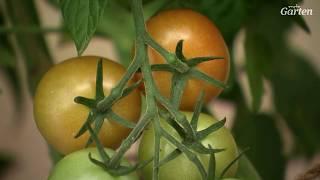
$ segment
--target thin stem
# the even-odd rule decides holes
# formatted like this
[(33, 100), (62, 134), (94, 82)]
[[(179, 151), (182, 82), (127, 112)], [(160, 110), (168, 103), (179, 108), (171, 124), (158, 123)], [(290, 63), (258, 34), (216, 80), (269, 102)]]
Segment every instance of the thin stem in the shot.
[[(145, 32), (144, 26), (144, 22), (142, 10), (142, 4), (140, 0), (133, 0), (132, 6), (133, 14), (136, 30), (136, 46), (137, 44), (136, 55), (132, 64), (138, 64), (137, 68), (133, 72), (137, 71), (141, 64), (136, 62), (142, 62), (141, 70), (145, 80), (146, 92), (146, 103), (147, 105), (145, 114), (140, 119), (135, 128), (131, 132), (128, 137), (124, 140), (119, 148), (117, 153), (111, 158), (109, 166), (118, 166), (121, 159), (125, 153), (131, 146), (136, 140), (142, 132), (145, 127), (150, 121), (153, 118), (156, 111), (154, 109), (156, 106), (153, 96), (153, 89), (154, 85), (151, 73), (151, 68), (146, 58), (146, 45), (144, 44), (143, 35)], [(130, 64), (129, 68), (132, 66)], [(122, 88), (123, 89), (124, 85)]]
[(171, 96), (170, 94), (171, 100), (171, 102), (173, 106), (174, 106), (176, 110), (179, 110), (179, 107), (184, 90), (185, 87), (187, 82), (187, 77), (183, 75), (178, 74), (174, 74), (171, 81), (172, 81), (171, 92)]
[(164, 137), (170, 142), (173, 144), (179, 149), (186, 155), (188, 159), (194, 163), (198, 169), (202, 177), (202, 179), (206, 179), (204, 178), (208, 175), (207, 174), (201, 162), (197, 156), (192, 152), (190, 151), (188, 147), (182, 144), (178, 141), (172, 136), (164, 130), (162, 128), (161, 134), (162, 132), (163, 137)]
[(134, 74), (139, 68), (142, 62), (142, 60), (138, 58), (135, 58), (129, 66), (126, 72), (119, 82), (118, 83), (111, 91), (109, 96), (107, 96), (101, 101), (97, 104), (97, 107), (98, 111), (102, 112), (105, 111), (111, 107), (115, 102), (117, 100), (121, 97), (124, 91), (125, 87)]
[(157, 180), (159, 179), (159, 175), (160, 153), (160, 142), (161, 134), (160, 119), (158, 115), (154, 120), (153, 122), (155, 135), (154, 138), (155, 138), (154, 147), (154, 153), (153, 170), (153, 180)]
[(146, 42), (146, 43), (156, 50), (156, 51), (162, 55), (167, 62), (169, 64), (173, 65), (177, 71), (181, 72), (182, 73), (187, 72), (189, 69), (188, 65), (184, 63), (180, 60), (177, 58), (175, 54), (171, 53), (165, 49), (159, 44), (147, 33), (146, 32), (144, 38)]
[(65, 29), (61, 27), (49, 27), (31, 26), (21, 26), (7, 27), (1, 26), (0, 29), (0, 34), (14, 33), (17, 34), (26, 34), (31, 33), (36, 34), (41, 33), (39, 34), (50, 33), (60, 33), (65, 31)]
[(156, 97), (159, 102), (163, 105), (174, 118), (185, 130), (187, 132), (186, 135), (186, 139), (196, 139), (196, 133), (192, 128), (190, 124), (186, 118), (184, 114), (176, 110), (175, 109), (171, 103), (165, 98), (162, 96), (158, 94), (156, 94)]
[(146, 112), (140, 119), (137, 124), (135, 128), (134, 128), (126, 139), (124, 139), (119, 148), (117, 153), (114, 154), (110, 160), (109, 165), (110, 167), (114, 167), (118, 166), (121, 160), (121, 159), (125, 153), (138, 138), (147, 124), (149, 123), (151, 119), (150, 114)]

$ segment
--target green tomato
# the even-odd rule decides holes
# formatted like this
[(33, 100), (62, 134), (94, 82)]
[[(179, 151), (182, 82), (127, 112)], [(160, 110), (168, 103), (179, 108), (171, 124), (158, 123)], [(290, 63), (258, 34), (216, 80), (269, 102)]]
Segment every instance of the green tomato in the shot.
[[(138, 175), (134, 172), (128, 175), (115, 177), (111, 175), (102, 168), (94, 164), (89, 160), (88, 155), (90, 152), (92, 155), (92, 157), (98, 160), (101, 160), (100, 156), (96, 148), (89, 148), (74, 152), (66, 156), (60, 161), (56, 165), (49, 176), (48, 180), (138, 180)], [(114, 151), (109, 149), (105, 149), (108, 155), (113, 155)], [(123, 160), (122, 165), (129, 165), (128, 161)]]
[[(224, 127), (212, 133), (205, 138), (202, 142), (204, 146), (208, 147), (208, 143), (214, 148), (222, 148), (226, 150), (215, 154), (216, 162), (216, 176), (220, 176), (225, 167), (233, 160), (238, 156), (238, 150), (235, 141), (229, 130)], [(201, 179), (201, 175), (195, 165), (183, 154), (182, 154), (160, 167), (159, 176), (159, 180), (197, 180)], [(142, 161), (147, 160), (153, 157), (154, 149), (154, 129), (151, 124), (144, 132), (141, 141), (139, 149), (139, 160)], [(198, 124), (198, 131), (204, 129), (217, 122), (213, 117), (205, 114), (200, 114)], [(173, 145), (163, 138), (161, 138), (160, 143), (160, 160), (164, 158), (176, 148)], [(152, 174), (153, 164), (151, 163), (142, 169), (142, 174), (146, 180), (152, 179)], [(170, 126), (163, 120), (161, 120), (161, 126), (168, 132), (176, 138), (180, 140), (178, 133)], [(236, 162), (227, 172), (224, 177), (234, 177), (235, 173), (236, 173), (238, 164)], [(207, 170), (209, 163), (209, 155), (197, 155)], [(192, 112), (184, 112), (188, 120), (190, 121), (192, 117)]]

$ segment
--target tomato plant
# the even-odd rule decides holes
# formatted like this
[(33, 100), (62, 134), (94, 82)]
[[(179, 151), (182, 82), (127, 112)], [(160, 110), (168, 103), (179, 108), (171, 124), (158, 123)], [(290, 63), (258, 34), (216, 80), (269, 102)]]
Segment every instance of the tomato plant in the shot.
[[(74, 152), (66, 156), (60, 161), (55, 165), (48, 178), (48, 180), (138, 180), (138, 175), (134, 172), (124, 176), (113, 176), (109, 173), (103, 170), (101, 167), (97, 166), (89, 160), (88, 155), (90, 153), (93, 159), (101, 159), (98, 152), (96, 148), (88, 148), (78, 151)], [(113, 155), (114, 151), (109, 149), (105, 149), (108, 155)], [(124, 158), (121, 163), (125, 165), (129, 164)]]
[[(34, 114), (36, 123), (41, 133), (49, 144), (61, 153), (66, 154), (84, 148), (89, 136), (88, 132), (76, 139), (74, 137), (88, 116), (89, 109), (82, 105), (74, 103), (74, 98), (78, 96), (95, 97), (95, 87), (97, 62), (102, 57), (90, 56), (84, 56), (69, 59), (51, 68), (42, 78), (37, 88), (34, 101)], [(139, 91), (135, 90), (127, 96), (117, 102), (111, 109), (120, 116), (132, 122), (136, 122), (140, 116), (141, 106)], [(111, 120), (106, 120), (103, 125), (99, 135), (103, 145), (114, 149), (118, 147), (124, 138), (129, 134), (131, 130)], [(103, 89), (105, 94), (108, 95), (110, 91), (125, 73), (125, 69), (119, 64), (110, 60), (103, 58)]]
[[(197, 68), (211, 77), (223, 82), (227, 82), (229, 71), (229, 52), (223, 38), (218, 29), (213, 23), (213, 22), (203, 15), (195, 11), (188, 9), (174, 9), (161, 12), (148, 20), (146, 24), (148, 32), (154, 40), (167, 50), (174, 53), (178, 41), (183, 40), (183, 54), (188, 59), (199, 57), (218, 56), (224, 59), (215, 60), (202, 63), (197, 65)], [(205, 102), (207, 102), (218, 95), (222, 90), (221, 88), (215, 87), (203, 81), (196, 79), (189, 79), (186, 85), (182, 100), (180, 106), (181, 109), (188, 110), (192, 110), (202, 89), (205, 91)], [(153, 76), (158, 87), (161, 93), (167, 97), (170, 97), (171, 85), (171, 80), (172, 74), (167, 72), (153, 72)], [(149, 47), (148, 50), (149, 60), (151, 64), (160, 64), (166, 62), (162, 56), (155, 50)]]
[[(202, 144), (206, 146), (209, 144), (214, 148), (220, 148), (226, 150), (215, 154), (216, 162), (216, 175), (219, 177), (222, 172), (227, 165), (233, 160), (237, 157), (238, 153), (237, 147), (233, 137), (229, 131), (229, 130), (223, 127), (209, 135), (203, 140), (202, 139)], [(160, 167), (159, 178), (161, 180), (165, 180), (169, 179), (172, 180), (185, 179), (194, 180), (201, 179), (199, 172), (189, 159), (183, 154), (180, 154), (179, 156), (165, 164)], [(140, 161), (145, 160), (153, 156), (154, 148), (154, 128), (150, 125), (144, 132), (140, 143), (139, 152), (138, 156)], [(211, 116), (204, 114), (200, 114), (198, 122), (198, 130), (202, 130), (208, 127), (218, 121)], [(167, 141), (161, 138), (160, 143), (160, 160), (166, 157), (176, 148)], [(161, 119), (161, 124), (163, 128), (175, 137), (179, 138), (178, 133), (170, 126)], [(143, 174), (147, 179), (151, 179), (153, 170), (152, 164), (150, 164), (142, 170)], [(226, 177), (233, 177), (237, 170), (237, 163), (235, 163), (225, 174)], [(209, 155), (198, 155), (203, 164), (208, 168), (209, 159)], [(188, 120), (191, 120), (192, 116), (192, 112), (184, 112)]]

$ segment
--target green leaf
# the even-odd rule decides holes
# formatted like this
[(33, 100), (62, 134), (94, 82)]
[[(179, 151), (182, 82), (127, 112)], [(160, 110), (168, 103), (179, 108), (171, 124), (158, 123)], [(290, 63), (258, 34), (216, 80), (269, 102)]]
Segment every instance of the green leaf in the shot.
[(134, 54), (133, 53), (134, 42), (135, 32), (134, 28), (132, 15), (129, 10), (118, 4), (115, 0), (111, 0), (102, 15), (102, 20), (97, 26), (97, 34), (111, 39), (115, 45), (116, 49), (120, 55), (119, 62), (126, 67), (129, 65)]
[(319, 141), (320, 133), (319, 129), (320, 125), (319, 117), (320, 117), (319, 105), (320, 99), (320, 76), (312, 66), (308, 62), (306, 58), (292, 51), (285, 54), (279, 55), (279, 60), (281, 59), (274, 68), (274, 71), (270, 79), (273, 85), (274, 100), (276, 108), (280, 115), (282, 116), (294, 135), (296, 142), (299, 151), (306, 153), (310, 156), (320, 150), (320, 146)]
[(260, 39), (257, 34), (253, 33), (249, 27), (246, 32), (245, 48), (246, 58), (246, 70), (250, 87), (250, 90), (252, 98), (252, 110), (256, 113), (259, 109), (261, 104), (263, 92), (263, 82), (262, 73), (261, 69), (264, 61), (266, 60), (262, 58), (266, 58), (269, 56), (264, 56), (265, 49), (264, 48), (263, 43), (261, 43)]
[[(309, 27), (305, 21), (306, 20), (302, 17), (304, 16), (299, 15), (295, 15), (293, 16), (289, 16), (291, 19), (292, 20), (306, 32), (309, 34), (311, 33), (311, 31)], [(292, 6), (294, 6), (300, 3), (301, 3), (302, 0), (287, 0), (287, 1), (282, 3), (283, 5), (283, 7)]]
[(293, 21), (306, 32), (310, 34), (311, 32), (310, 28), (309, 27), (302, 16), (300, 15), (296, 15), (298, 16), (289, 16), (292, 17)]
[(97, 26), (106, 6), (107, 0), (96, 0), (92, 1), (74, 0), (61, 0), (60, 3), (61, 8), (63, 17), (64, 18), (64, 22), (70, 33), (74, 41), (79, 55), (81, 55), (88, 45), (90, 40), (94, 34), (96, 30)]
[(269, 115), (263, 114), (253, 115), (255, 114), (245, 114), (242, 110), (242, 114), (238, 114), (237, 118), (241, 118), (236, 121), (234, 132), (236, 141), (240, 147), (248, 147), (251, 149), (246, 154), (258, 171), (263, 179), (281, 180), (284, 179), (285, 165), (285, 158), (283, 154), (282, 143), (280, 134), (275, 123), (275, 119)]

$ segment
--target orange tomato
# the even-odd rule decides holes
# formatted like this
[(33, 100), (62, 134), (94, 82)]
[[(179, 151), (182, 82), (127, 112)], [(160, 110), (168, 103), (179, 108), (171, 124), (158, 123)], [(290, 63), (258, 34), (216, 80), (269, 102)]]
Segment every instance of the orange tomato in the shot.
[[(74, 102), (74, 97), (81, 96), (91, 98), (95, 98), (95, 90), (97, 62), (102, 57), (88, 56), (77, 57), (66, 60), (61, 63), (54, 66), (47, 72), (41, 80), (37, 88), (34, 101), (34, 117), (39, 130), (48, 143), (52, 145), (56, 150), (63, 154), (68, 154), (74, 151), (84, 148), (89, 136), (88, 132), (76, 139), (74, 137), (87, 118), (89, 112), (88, 108), (80, 104)], [(117, 102), (112, 108), (115, 113), (129, 121), (136, 122), (140, 116), (141, 106), (141, 102), (139, 90), (135, 90), (127, 96)], [(104, 146), (116, 149), (121, 143), (123, 139), (125, 139), (131, 130), (113, 121), (105, 120), (99, 135), (100, 139)], [(126, 70), (119, 64), (110, 60), (103, 58), (103, 86), (106, 97), (111, 90), (123, 76)]]
[[(223, 82), (227, 82), (229, 71), (229, 56), (228, 49), (220, 32), (213, 22), (203, 15), (190, 9), (174, 9), (161, 12), (147, 21), (146, 25), (148, 32), (156, 42), (169, 51), (173, 53), (179, 40), (184, 40), (183, 52), (186, 58), (202, 57), (207, 56), (221, 56), (225, 58), (222, 60), (215, 60), (202, 63), (197, 66), (198, 69), (212, 77)], [(222, 89), (213, 86), (203, 81), (195, 79), (191, 79), (187, 82), (181, 103), (180, 108), (184, 110), (192, 110), (202, 89), (205, 91), (205, 102), (206, 102), (219, 95)], [(153, 72), (153, 76), (160, 91), (164, 96), (169, 97), (171, 88), (171, 79), (172, 75), (168, 72)], [(148, 48), (149, 60), (151, 64), (158, 64), (165, 63), (163, 57), (152, 48)]]

